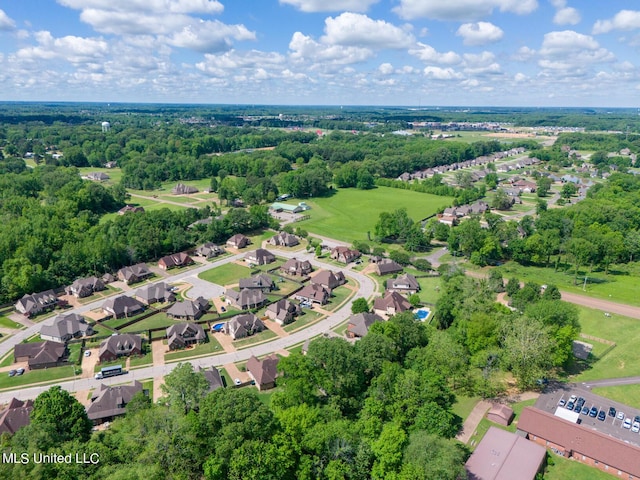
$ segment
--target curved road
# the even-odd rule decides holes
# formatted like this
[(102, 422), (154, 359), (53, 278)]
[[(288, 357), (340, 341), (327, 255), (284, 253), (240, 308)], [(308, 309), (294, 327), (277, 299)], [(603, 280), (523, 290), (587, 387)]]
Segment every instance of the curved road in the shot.
[[(245, 361), (253, 355), (261, 356), (302, 343), (306, 340), (322, 334), (335, 327), (347, 319), (351, 313), (352, 298), (345, 305), (328, 317), (291, 335), (234, 352), (214, 355), (207, 357), (188, 361), (195, 367), (209, 367)], [(108, 385), (163, 376), (171, 372), (178, 362), (170, 364), (136, 369), (123, 376), (100, 380), (88, 378), (69, 380), (43, 386), (27, 387), (0, 393), (0, 404), (9, 402), (13, 397), (23, 400), (34, 398), (54, 385), (58, 385), (71, 392), (98, 388), (102, 384)], [(184, 281), (189, 282), (189, 277), (196, 277), (201, 272), (241, 258), (246, 254), (243, 252), (196, 268), (169, 278), (164, 278), (157, 281)], [(371, 298), (377, 290), (372, 279), (358, 272), (344, 269), (346, 275), (356, 280), (359, 284), (358, 297)], [(21, 331), (0, 344), (0, 358), (18, 343), (40, 331), (42, 322)], [(290, 258), (308, 259), (315, 266), (327, 269), (337, 269), (334, 265), (326, 264), (315, 259), (312, 254), (301, 251), (294, 252), (278, 250), (277, 255)], [(106, 299), (101, 300), (77, 308), (64, 313), (82, 313), (99, 307)], [(134, 294), (135, 289), (124, 293), (130, 296)]]

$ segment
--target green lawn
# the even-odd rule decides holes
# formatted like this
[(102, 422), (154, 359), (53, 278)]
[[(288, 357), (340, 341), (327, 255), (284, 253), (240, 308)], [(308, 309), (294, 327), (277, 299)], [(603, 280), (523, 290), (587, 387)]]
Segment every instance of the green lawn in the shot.
[(224, 386), (225, 384), (227, 388), (233, 385), (233, 381), (226, 370), (227, 369), (221, 368), (219, 369), (221, 377), (223, 380)]
[(312, 208), (304, 213), (310, 215), (310, 219), (295, 224), (311, 232), (349, 242), (356, 240), (367, 241), (367, 232), (372, 232), (381, 212), (385, 211), (390, 212), (399, 208), (406, 208), (409, 216), (415, 220), (423, 219), (433, 214), (440, 208), (450, 205), (453, 199), (449, 197), (444, 197), (387, 187), (378, 187), (371, 190), (342, 189), (330, 197), (308, 199), (304, 201)]
[[(640, 375), (640, 350), (638, 346), (640, 342), (640, 321), (614, 314), (610, 317), (605, 317), (601, 311), (578, 306), (580, 313), (581, 332), (600, 338), (615, 342), (617, 345), (602, 358), (597, 359), (598, 351), (591, 352), (594, 358), (589, 361), (589, 367), (575, 378), (578, 383), (590, 380)], [(604, 351), (603, 345), (587, 340), (582, 340), (598, 346), (600, 352)]]
[(153, 361), (152, 351), (150, 351), (142, 356), (136, 357), (131, 357), (130, 364), (131, 369), (145, 366), (152, 365)]
[(81, 176), (85, 176), (90, 173), (95, 172), (101, 172), (105, 173), (110, 177), (109, 180), (100, 183), (106, 186), (118, 184), (121, 179), (122, 173), (120, 168), (112, 168), (112, 169), (96, 167), (80, 167), (78, 169)]
[(141, 314), (129, 317), (125, 317), (116, 319), (112, 318), (108, 320), (103, 321), (101, 323), (110, 328), (117, 329), (121, 326), (142, 316), (148, 314), (148, 311), (141, 313)]
[(475, 406), (481, 399), (480, 397), (467, 397), (459, 395), (456, 395), (456, 400), (452, 408), (453, 412), (464, 420), (467, 418)]
[(250, 277), (251, 271), (248, 267), (231, 262), (206, 271), (199, 274), (198, 277), (204, 280), (220, 285), (227, 285), (237, 283), (240, 278)]
[[(587, 269), (582, 269), (578, 276), (578, 285), (574, 285), (574, 272), (571, 264), (555, 273), (553, 267), (546, 268), (531, 266), (526, 267), (514, 262), (509, 262), (501, 267), (504, 278), (516, 277), (525, 282), (532, 281), (542, 284), (555, 284), (559, 289), (580, 294), (636, 306), (640, 306), (640, 297), (638, 293), (638, 277), (640, 273), (640, 263), (636, 262), (628, 265), (618, 265), (612, 266), (608, 275), (600, 271), (589, 273)], [(585, 291), (583, 289), (585, 274), (587, 275), (587, 283)]]
[(81, 343), (74, 343), (68, 345), (69, 354), (68, 361), (74, 365), (79, 363), (82, 347)]
[(257, 393), (258, 398), (265, 406), (270, 407), (272, 395), (280, 389), (276, 387), (269, 390), (263, 392), (259, 391)]
[(22, 325), (13, 321), (8, 318), (4, 316), (0, 315), (0, 327), (8, 328), (13, 329), (18, 329), (22, 328)]
[(323, 315), (308, 309), (304, 309), (305, 314), (297, 317), (295, 321), (283, 327), (286, 332), (291, 332), (305, 327), (318, 320)]
[(7, 367), (13, 364), (14, 362), (14, 352), (13, 347), (7, 354), (0, 362), (0, 367)]
[(177, 323), (181, 323), (183, 320), (176, 320), (168, 317), (165, 313), (161, 312), (157, 314), (142, 320), (133, 324), (122, 329), (121, 332), (125, 333), (132, 332), (137, 332), (157, 328), (168, 327)]
[(423, 278), (418, 278), (417, 280), (421, 287), (419, 294), (421, 301), (424, 302), (435, 304), (441, 294), (440, 288), (441, 282), (441, 277), (425, 277)]
[(640, 385), (636, 384), (634, 385), (629, 385), (606, 387), (598, 387), (592, 389), (594, 393), (618, 402), (640, 409)]
[(267, 329), (262, 332), (258, 333), (240, 340), (234, 341), (233, 344), (237, 349), (242, 349), (257, 343), (261, 343), (273, 338), (276, 337), (276, 334), (270, 330)]
[(324, 306), (323, 308), (329, 311), (334, 311), (346, 301), (354, 292), (350, 289), (344, 286), (340, 286), (332, 290), (332, 295), (330, 299), (330, 303)]
[(574, 460), (568, 459), (551, 454), (553, 465), (548, 466), (544, 475), (544, 480), (610, 480), (616, 477), (608, 473), (600, 471), (596, 468), (582, 464)]
[(28, 370), (21, 376), (9, 377), (5, 374), (0, 375), (0, 389), (4, 389), (8, 388), (15, 389), (16, 387), (28, 385), (36, 383), (47, 382), (52, 383), (62, 379), (74, 377), (75, 367), (70, 365), (65, 365), (65, 366), (34, 370)]
[(193, 348), (171, 352), (165, 354), (165, 361), (167, 363), (181, 360), (187, 358), (208, 355), (216, 353), (221, 353), (223, 350), (220, 344), (213, 336), (208, 334), (209, 341)]

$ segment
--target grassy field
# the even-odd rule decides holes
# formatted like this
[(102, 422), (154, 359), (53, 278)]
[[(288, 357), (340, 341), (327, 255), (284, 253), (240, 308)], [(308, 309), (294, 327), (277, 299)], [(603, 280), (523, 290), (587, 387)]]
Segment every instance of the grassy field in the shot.
[(22, 376), (8, 377), (6, 374), (0, 375), (0, 389), (4, 389), (8, 388), (15, 389), (16, 387), (28, 385), (36, 383), (47, 382), (51, 383), (74, 376), (75, 367), (70, 365), (65, 366), (55, 367), (45, 369), (31, 370), (26, 371)]
[[(602, 358), (597, 358), (598, 351), (592, 352), (593, 360), (589, 362), (589, 367), (576, 377), (575, 381), (582, 382), (590, 380), (640, 375), (640, 350), (638, 346), (640, 342), (640, 321), (626, 317), (615, 315), (606, 318), (601, 311), (578, 306), (580, 313), (581, 332), (600, 338), (615, 342), (617, 345)], [(603, 347), (594, 341), (594, 348), (597, 344), (599, 350), (603, 351)]]
[(419, 294), (421, 301), (423, 302), (435, 304), (441, 294), (440, 289), (441, 281), (441, 277), (426, 277), (422, 278), (417, 279), (421, 287)]
[(593, 388), (592, 391), (597, 394), (610, 399), (623, 403), (632, 407), (640, 409), (640, 385), (636, 384), (637, 385), (629, 385)]
[(311, 218), (296, 224), (309, 231), (321, 235), (349, 242), (356, 240), (367, 241), (367, 232), (372, 232), (381, 212), (385, 211), (390, 212), (402, 207), (406, 208), (409, 216), (415, 220), (423, 219), (433, 214), (440, 208), (451, 205), (452, 198), (432, 195), (387, 187), (378, 187), (372, 190), (342, 189), (331, 197), (310, 199), (305, 201), (312, 209), (306, 212)]
[(136, 332), (155, 328), (168, 327), (177, 323), (181, 323), (183, 321), (169, 318), (166, 314), (161, 312), (148, 318), (142, 320), (133, 324), (122, 329), (121, 332), (125, 333), (132, 332)]
[(453, 412), (464, 420), (467, 418), (475, 406), (481, 399), (480, 397), (467, 397), (459, 395), (456, 395), (456, 400), (452, 408)]
[(234, 263), (228, 263), (219, 267), (213, 268), (199, 274), (198, 277), (204, 280), (220, 285), (227, 285), (237, 283), (239, 279), (250, 276), (251, 271), (248, 267)]
[(261, 332), (245, 338), (240, 340), (234, 341), (233, 344), (235, 348), (240, 349), (245, 348), (254, 344), (264, 342), (277, 336), (273, 331), (267, 329)]
[(560, 457), (552, 454), (552, 459), (553, 465), (549, 465), (545, 471), (544, 478), (546, 480), (610, 480), (616, 477), (608, 473), (600, 471), (596, 468), (585, 465), (573, 460)]
[(283, 327), (284, 330), (289, 333), (307, 326), (316, 321), (323, 315), (319, 313), (306, 309), (304, 309), (305, 314), (297, 317), (295, 321)]
[[(514, 262), (509, 262), (501, 267), (505, 279), (514, 276), (525, 282), (532, 281), (542, 284), (555, 284), (559, 289), (594, 297), (636, 306), (640, 306), (640, 297), (638, 293), (638, 277), (640, 273), (640, 263), (612, 266), (608, 275), (598, 271), (590, 273), (584, 269), (578, 272), (578, 285), (574, 285), (574, 272), (571, 265), (555, 273), (553, 268), (546, 268), (531, 266), (525, 267)], [(586, 290), (583, 289), (585, 275), (587, 275)]]
[(151, 351), (141, 356), (131, 357), (130, 364), (130, 369), (146, 366), (153, 364), (153, 359), (152, 352)]
[(324, 308), (329, 311), (334, 311), (338, 308), (353, 294), (352, 290), (344, 286), (334, 288), (331, 292), (330, 304), (324, 306)]

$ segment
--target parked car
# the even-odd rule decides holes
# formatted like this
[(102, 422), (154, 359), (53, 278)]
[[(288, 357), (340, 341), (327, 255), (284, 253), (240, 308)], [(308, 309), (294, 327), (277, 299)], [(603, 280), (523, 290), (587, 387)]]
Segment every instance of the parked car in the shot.
[(575, 395), (571, 395), (569, 399), (569, 402), (574, 403), (576, 402), (577, 398), (577, 396)]
[(589, 415), (590, 410), (589, 409), (587, 406), (583, 406), (582, 411), (581, 409), (581, 414), (585, 415)]
[(598, 413), (598, 410), (595, 406), (590, 409), (589, 417), (595, 418), (596, 417)]
[(236, 378), (234, 381), (235, 385), (241, 385), (242, 382), (241, 381), (239, 378)]
[(606, 414), (604, 410), (600, 410), (598, 414), (598, 420), (603, 421), (605, 420), (606, 416)]
[(91, 351), (89, 350), (85, 350), (84, 355), (85, 357), (89, 357), (91, 355)]
[(625, 419), (625, 415), (624, 412), (620, 411), (618, 413), (617, 411), (617, 415), (616, 418), (620, 420), (624, 420)]
[(569, 410), (573, 410), (575, 405), (574, 402), (570, 401), (566, 404), (565, 408)]
[(25, 369), (23, 368), (18, 368), (16, 371), (16, 375), (19, 376), (25, 373)]
[(634, 422), (639, 422), (640, 424), (640, 415), (636, 415), (634, 418)]
[(16, 375), (16, 370), (13, 369), (9, 371), (8, 374), (9, 377), (12, 377)]
[(622, 426), (626, 429), (630, 429), (632, 425), (631, 419), (630, 418), (626, 418)]
[(637, 433), (639, 433), (640, 431), (640, 422), (634, 421), (631, 428), (632, 432)]
[(561, 400), (560, 398), (558, 405), (560, 406), (564, 406), (566, 404), (566, 400), (562, 398)]
[(616, 409), (613, 407), (609, 407), (608, 415), (612, 417), (615, 417), (616, 415)]

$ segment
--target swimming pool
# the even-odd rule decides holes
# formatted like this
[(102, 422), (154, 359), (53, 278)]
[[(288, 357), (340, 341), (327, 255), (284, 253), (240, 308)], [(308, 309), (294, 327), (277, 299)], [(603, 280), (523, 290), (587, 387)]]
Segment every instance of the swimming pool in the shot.
[(430, 311), (427, 307), (426, 309), (425, 307), (414, 310), (414, 314), (415, 318), (421, 321), (425, 321), (430, 315)]

